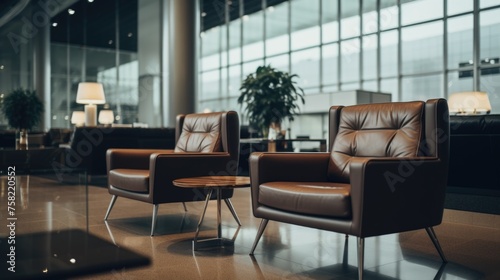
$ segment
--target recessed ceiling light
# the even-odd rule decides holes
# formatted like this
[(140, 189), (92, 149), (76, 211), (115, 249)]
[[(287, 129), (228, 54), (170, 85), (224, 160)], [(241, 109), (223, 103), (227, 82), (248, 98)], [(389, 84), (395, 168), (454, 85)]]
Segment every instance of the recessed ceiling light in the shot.
[(109, 45), (113, 44), (113, 40), (109, 40), (108, 43)]
[(4, 65), (0, 65), (0, 70), (3, 70), (5, 68)]
[(132, 31), (131, 33), (130, 31), (127, 35), (128, 37), (132, 37), (133, 35)]
[(204, 17), (208, 14), (206, 12), (202, 12), (201, 15), (203, 17)]
[(52, 23), (53, 28), (54, 27), (57, 27), (59, 25), (57, 24), (59, 23), (56, 22)]
[(89, 3), (93, 3), (95, 1), (93, 0), (88, 0)]
[(68, 9), (68, 13), (71, 15), (75, 14), (75, 10), (71, 9)]

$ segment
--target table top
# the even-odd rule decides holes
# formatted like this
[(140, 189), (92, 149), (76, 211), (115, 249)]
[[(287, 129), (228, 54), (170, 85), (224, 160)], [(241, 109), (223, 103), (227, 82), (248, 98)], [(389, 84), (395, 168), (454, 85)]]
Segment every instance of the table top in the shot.
[(175, 186), (187, 188), (197, 188), (216, 187), (235, 188), (250, 187), (250, 178), (245, 176), (201, 176), (199, 177), (182, 178), (172, 181)]

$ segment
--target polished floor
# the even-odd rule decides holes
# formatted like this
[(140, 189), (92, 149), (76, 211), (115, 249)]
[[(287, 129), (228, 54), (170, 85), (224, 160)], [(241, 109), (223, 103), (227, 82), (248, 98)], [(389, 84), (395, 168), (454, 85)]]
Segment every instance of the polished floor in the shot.
[[(101, 274), (82, 277), (77, 279), (357, 279), (356, 239), (335, 233), (274, 222), (270, 222), (253, 257), (248, 255), (260, 221), (252, 216), (249, 189), (236, 189), (232, 201), (243, 225), (239, 228), (227, 208), (223, 205), (223, 236), (235, 239), (234, 247), (206, 249), (192, 252), (191, 243), (203, 204), (199, 202), (187, 203), (188, 211), (184, 212), (182, 204), (166, 204), (160, 206), (156, 236), (149, 237), (152, 209), (151, 205), (119, 197), (107, 223), (102, 220), (111, 197), (105, 188), (88, 185), (88, 215), (86, 205), (86, 191), (84, 186), (77, 183), (63, 184), (48, 178), (33, 176), (18, 178), (17, 206), (16, 213), (18, 220), (17, 234), (72, 228), (88, 229), (90, 233), (150, 257), (153, 263), (148, 267), (133, 269), (125, 268)], [(421, 230), (370, 238), (365, 240), (365, 279), (500, 279), (500, 216), (451, 210), (446, 209), (443, 224), (434, 228), (449, 262), (444, 266), (425, 231)], [(201, 233), (201, 237), (213, 237), (216, 233), (216, 202), (210, 202)], [(7, 209), (7, 185), (5, 177), (1, 177), (0, 194), (2, 221)], [(6, 227), (0, 226), (0, 236), (7, 235)]]

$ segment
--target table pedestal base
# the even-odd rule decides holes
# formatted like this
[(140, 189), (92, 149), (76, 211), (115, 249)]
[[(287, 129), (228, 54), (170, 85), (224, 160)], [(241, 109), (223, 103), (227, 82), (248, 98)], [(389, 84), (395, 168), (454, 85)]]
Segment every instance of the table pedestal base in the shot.
[[(217, 238), (210, 238), (199, 240), (198, 239), (199, 232), (204, 219), (209, 200), (213, 193), (214, 189), (212, 187), (206, 197), (205, 204), (204, 208), (199, 220), (196, 231), (195, 237), (192, 244), (193, 251), (204, 248), (213, 247), (229, 247), (234, 246), (234, 238), (230, 239), (221, 237), (221, 188), (217, 187), (216, 189), (217, 203)], [(240, 220), (237, 216), (231, 203), (226, 200), (226, 204), (227, 204), (239, 226), (241, 226)]]
[(215, 247), (233, 247), (234, 245), (234, 240), (226, 238), (221, 237), (219, 238), (211, 238), (200, 240), (194, 241), (193, 239), (192, 245), (193, 251), (200, 249)]

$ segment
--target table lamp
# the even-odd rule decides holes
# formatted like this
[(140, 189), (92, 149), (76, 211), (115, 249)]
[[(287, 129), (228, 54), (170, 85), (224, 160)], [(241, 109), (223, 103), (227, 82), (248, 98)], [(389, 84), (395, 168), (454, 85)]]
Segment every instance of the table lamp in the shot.
[(71, 123), (78, 127), (81, 126), (83, 126), (85, 123), (85, 115), (84, 111), (73, 111), (72, 114), (71, 119)]
[(486, 114), (490, 113), (491, 109), (491, 105), (488, 96), (486, 92), (460, 92), (456, 93), (450, 94), (448, 102), (449, 106), (450, 113), (454, 113), (460, 115)]
[(85, 104), (85, 126), (97, 126), (97, 109), (96, 104), (105, 104), (105, 98), (102, 84), (93, 82), (83, 82), (79, 84), (77, 93), (76, 102), (80, 104)]
[(101, 110), (99, 113), (98, 119), (99, 123), (105, 125), (109, 125), (113, 123), (114, 121), (114, 114), (112, 110)]

